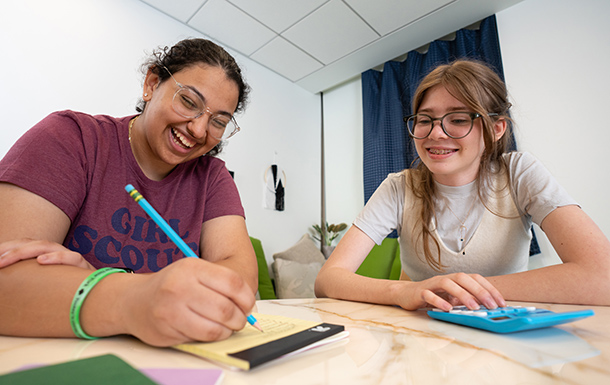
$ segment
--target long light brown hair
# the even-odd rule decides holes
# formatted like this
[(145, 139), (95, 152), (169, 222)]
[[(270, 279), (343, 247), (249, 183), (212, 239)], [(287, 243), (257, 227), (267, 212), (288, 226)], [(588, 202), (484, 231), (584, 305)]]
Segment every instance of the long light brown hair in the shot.
[[(507, 165), (501, 159), (502, 154), (508, 151), (512, 142), (511, 126), (508, 111), (511, 105), (508, 101), (507, 89), (504, 83), (496, 73), (488, 66), (480, 62), (472, 60), (458, 60), (449, 64), (438, 66), (424, 78), (416, 90), (413, 99), (413, 113), (417, 113), (428, 90), (436, 86), (442, 86), (454, 97), (466, 105), (468, 109), (481, 115), (482, 129), (485, 149), (482, 155), (477, 180), (477, 187), (479, 196), (485, 205), (493, 174), (498, 173), (507, 173)], [(415, 162), (414, 170), (408, 173), (407, 186), (422, 203), (418, 223), (419, 231), (415, 229), (414, 238), (422, 242), (425, 260), (434, 270), (442, 272), (446, 266), (442, 265), (439, 242), (432, 236), (430, 225), (435, 211), (433, 198), (436, 193), (432, 173), (418, 157)], [(506, 131), (502, 137), (496, 140), (494, 124), (499, 119), (505, 119), (507, 123)], [(430, 240), (433, 240), (437, 250), (434, 254), (430, 247)], [(497, 114), (492, 117), (488, 114)]]

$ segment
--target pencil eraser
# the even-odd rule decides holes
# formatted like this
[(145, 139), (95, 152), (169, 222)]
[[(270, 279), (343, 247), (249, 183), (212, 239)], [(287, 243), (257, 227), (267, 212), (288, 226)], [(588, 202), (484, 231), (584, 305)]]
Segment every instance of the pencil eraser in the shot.
[(128, 193), (132, 191), (133, 189), (134, 191), (134, 189), (133, 185), (129, 184), (125, 186), (125, 189)]

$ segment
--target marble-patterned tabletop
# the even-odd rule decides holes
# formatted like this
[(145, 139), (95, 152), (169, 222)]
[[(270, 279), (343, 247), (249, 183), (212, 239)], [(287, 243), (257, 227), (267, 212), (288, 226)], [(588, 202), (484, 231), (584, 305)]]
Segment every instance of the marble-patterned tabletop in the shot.
[[(558, 312), (586, 309), (594, 309), (596, 315), (576, 322), (538, 330), (501, 335), (437, 321), (429, 318), (424, 310), (411, 312), (395, 307), (328, 299), (258, 300), (256, 312), (344, 325), (350, 338), (293, 356), (280, 359), (245, 372), (225, 369), (222, 384), (456, 384), (610, 384), (610, 307), (604, 307), (510, 302), (509, 305), (530, 305)], [(213, 363), (173, 349), (162, 349), (148, 346), (131, 337), (115, 337), (96, 340), (21, 338), (0, 336), (0, 375), (26, 366), (55, 363), (109, 353), (114, 353), (137, 368), (216, 368)]]

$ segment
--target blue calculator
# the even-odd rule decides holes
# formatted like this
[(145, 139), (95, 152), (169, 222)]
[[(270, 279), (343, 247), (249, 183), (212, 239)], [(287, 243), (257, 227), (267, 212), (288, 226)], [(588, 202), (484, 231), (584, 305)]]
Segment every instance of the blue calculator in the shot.
[(429, 316), (435, 319), (481, 329), (497, 333), (509, 333), (547, 327), (572, 322), (594, 315), (593, 310), (586, 310), (556, 313), (548, 310), (531, 307), (512, 306), (493, 309), (489, 309), (482, 307), (478, 310), (470, 310), (464, 306), (457, 306), (448, 312), (438, 309), (434, 309), (427, 312)]

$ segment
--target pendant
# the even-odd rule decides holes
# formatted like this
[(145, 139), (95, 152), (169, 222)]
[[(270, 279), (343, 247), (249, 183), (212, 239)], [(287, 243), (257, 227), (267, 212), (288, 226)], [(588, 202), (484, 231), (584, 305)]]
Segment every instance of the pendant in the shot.
[(464, 242), (465, 236), (467, 231), (467, 227), (462, 224), (459, 228), (460, 240), (462, 242)]

